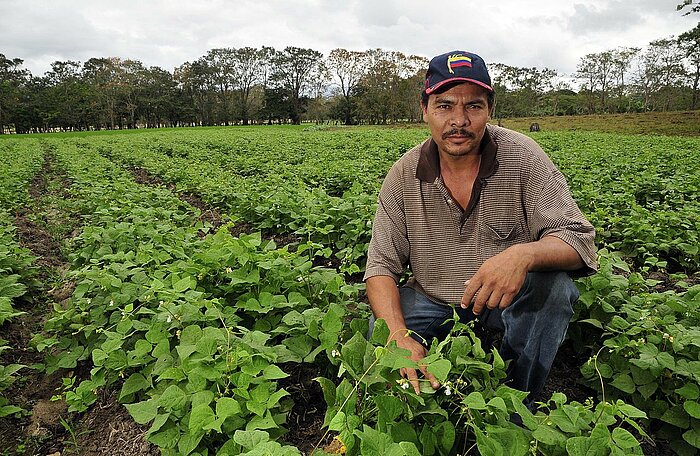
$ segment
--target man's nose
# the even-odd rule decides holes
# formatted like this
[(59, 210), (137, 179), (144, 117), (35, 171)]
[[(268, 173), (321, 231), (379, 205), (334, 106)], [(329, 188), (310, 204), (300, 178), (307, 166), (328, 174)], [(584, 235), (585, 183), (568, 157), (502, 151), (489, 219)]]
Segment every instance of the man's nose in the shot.
[(465, 126), (470, 124), (470, 120), (467, 112), (463, 109), (453, 109), (452, 114), (451, 125), (456, 127)]

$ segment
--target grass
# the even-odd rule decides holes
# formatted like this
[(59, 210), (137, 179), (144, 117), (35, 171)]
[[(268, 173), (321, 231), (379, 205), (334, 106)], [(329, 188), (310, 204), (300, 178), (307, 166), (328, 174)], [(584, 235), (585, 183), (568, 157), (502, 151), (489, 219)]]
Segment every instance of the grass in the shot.
[(529, 131), (530, 124), (538, 122), (542, 131), (582, 130), (626, 134), (661, 135), (678, 136), (700, 136), (700, 110), (692, 111), (658, 112), (618, 114), (540, 117), (506, 118), (500, 120), (504, 127), (520, 131)]

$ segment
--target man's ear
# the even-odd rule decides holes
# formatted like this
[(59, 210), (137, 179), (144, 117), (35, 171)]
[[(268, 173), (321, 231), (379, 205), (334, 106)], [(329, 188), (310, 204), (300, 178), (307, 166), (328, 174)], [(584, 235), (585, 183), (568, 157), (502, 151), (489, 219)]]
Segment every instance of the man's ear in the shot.
[(422, 102), (424, 101), (421, 101), (420, 104), (422, 112), (422, 117), (423, 121), (427, 123), (426, 117), (427, 115), (427, 105)]

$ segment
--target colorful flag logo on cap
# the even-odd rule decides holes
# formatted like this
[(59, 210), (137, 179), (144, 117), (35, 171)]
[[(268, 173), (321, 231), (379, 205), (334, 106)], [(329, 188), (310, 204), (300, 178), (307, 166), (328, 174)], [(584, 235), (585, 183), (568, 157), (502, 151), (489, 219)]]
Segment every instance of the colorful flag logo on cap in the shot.
[(454, 74), (453, 68), (462, 67), (472, 67), (471, 58), (462, 54), (453, 54), (448, 57), (447, 62), (448, 69), (449, 73)]

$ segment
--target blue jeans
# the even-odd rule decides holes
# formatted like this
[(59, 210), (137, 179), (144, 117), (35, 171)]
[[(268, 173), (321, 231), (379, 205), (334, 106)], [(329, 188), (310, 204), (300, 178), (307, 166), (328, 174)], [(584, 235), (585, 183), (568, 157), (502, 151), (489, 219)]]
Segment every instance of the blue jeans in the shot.
[[(504, 360), (512, 360), (508, 366), (506, 383), (513, 388), (530, 392), (529, 399), (534, 399), (542, 389), (559, 347), (563, 341), (570, 320), (573, 314), (572, 306), (580, 294), (569, 276), (563, 272), (532, 272), (527, 274), (526, 280), (510, 306), (504, 310), (484, 308), (481, 315), (475, 316), (470, 308), (455, 307), (461, 321), (466, 322), (476, 319), (485, 327), (504, 332), (499, 351)], [(419, 342), (429, 344), (433, 338), (444, 339), (453, 327), (452, 322), (444, 323), (453, 316), (453, 307), (437, 303), (410, 288), (402, 287), (400, 291), (401, 306), (407, 328), (417, 333)]]

